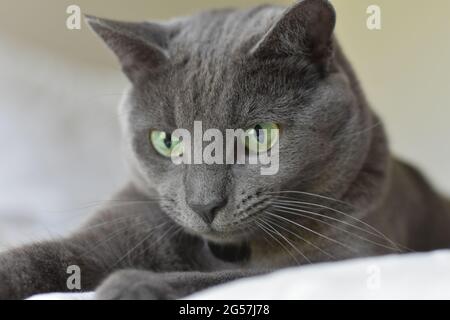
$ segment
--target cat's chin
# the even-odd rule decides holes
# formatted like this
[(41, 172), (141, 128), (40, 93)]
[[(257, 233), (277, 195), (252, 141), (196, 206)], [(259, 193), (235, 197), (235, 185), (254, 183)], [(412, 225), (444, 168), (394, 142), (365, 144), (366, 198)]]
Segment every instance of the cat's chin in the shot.
[(240, 243), (249, 239), (251, 235), (251, 231), (235, 230), (223, 231), (219, 231), (212, 229), (205, 232), (198, 233), (203, 239), (217, 243), (226, 244), (235, 244)]
[(191, 226), (183, 226), (185, 231), (193, 235), (201, 238), (207, 241), (210, 241), (218, 243), (229, 244), (234, 244), (239, 243), (246, 240), (250, 237), (250, 231), (236, 230), (217, 230), (209, 226), (207, 227), (196, 228)]

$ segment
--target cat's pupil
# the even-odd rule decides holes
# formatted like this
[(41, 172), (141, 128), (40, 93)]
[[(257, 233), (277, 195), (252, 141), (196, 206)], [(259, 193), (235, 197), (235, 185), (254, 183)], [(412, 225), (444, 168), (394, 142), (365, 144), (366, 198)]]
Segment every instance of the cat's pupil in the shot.
[(256, 137), (259, 143), (263, 143), (264, 141), (264, 132), (262, 130), (262, 126), (260, 125), (256, 125), (255, 127), (256, 133)]
[(163, 141), (166, 147), (170, 149), (171, 147), (172, 142), (171, 139), (171, 135), (170, 133), (166, 133), (165, 137)]

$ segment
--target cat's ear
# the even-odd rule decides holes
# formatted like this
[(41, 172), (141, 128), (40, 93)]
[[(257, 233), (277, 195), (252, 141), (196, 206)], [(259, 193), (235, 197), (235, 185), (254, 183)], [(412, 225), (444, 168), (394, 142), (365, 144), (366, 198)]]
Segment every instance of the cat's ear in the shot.
[(336, 21), (335, 10), (328, 0), (301, 0), (286, 10), (282, 16), (263, 37), (252, 50), (253, 55), (261, 57), (268, 57), (276, 55), (306, 55), (315, 63), (321, 63), (327, 60), (332, 52), (332, 36)]
[(165, 49), (167, 46), (167, 32), (162, 26), (155, 23), (147, 22), (140, 23), (122, 22), (85, 15), (86, 21), (92, 29), (106, 44), (115, 54), (119, 60), (123, 71), (133, 83), (162, 65), (168, 62), (169, 57)]

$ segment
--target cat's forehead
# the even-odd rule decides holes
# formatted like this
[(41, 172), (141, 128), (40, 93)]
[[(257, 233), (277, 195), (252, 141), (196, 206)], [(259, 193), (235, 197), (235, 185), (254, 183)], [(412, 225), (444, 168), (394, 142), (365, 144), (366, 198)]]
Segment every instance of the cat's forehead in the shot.
[[(194, 121), (202, 121), (204, 128), (212, 128), (225, 129), (238, 125), (237, 112), (238, 103), (236, 97), (237, 92), (233, 88), (233, 80), (230, 75), (226, 75), (224, 69), (218, 67), (209, 69), (205, 64), (204, 66), (188, 71), (187, 79), (183, 81), (183, 85), (178, 86), (179, 90), (175, 91), (173, 96), (174, 120), (177, 127), (183, 127), (187, 128), (193, 125)], [(241, 109), (239, 115), (242, 121), (246, 116), (245, 111)]]
[(230, 72), (225, 62), (221, 62), (222, 66), (215, 65), (214, 67), (206, 63), (201, 63), (193, 59), (182, 66), (174, 66), (165, 75), (161, 75), (134, 89), (132, 95), (138, 99), (132, 100), (133, 110), (137, 110), (136, 116), (144, 118), (151, 122), (151, 125), (163, 130), (172, 130), (178, 128), (192, 128), (195, 121), (201, 121), (204, 127), (222, 129), (237, 127), (247, 118), (245, 108), (242, 108), (242, 103), (239, 98), (240, 96), (239, 89), (235, 87), (235, 72)]
[(264, 33), (268, 31), (273, 24), (283, 12), (283, 8), (274, 6), (263, 5), (246, 10), (230, 9), (211, 10), (203, 12), (187, 17), (174, 20), (169, 22), (173, 31), (169, 45), (169, 51), (187, 51), (205, 58), (227, 54), (237, 50), (248, 42), (253, 40), (257, 41)]
[(169, 45), (172, 63), (172, 69), (170, 74), (162, 85), (168, 88), (177, 88), (170, 92), (171, 107), (175, 109), (173, 115), (176, 126), (188, 127), (195, 121), (202, 121), (205, 127), (222, 129), (236, 127), (244, 124), (249, 121), (247, 115), (249, 108), (246, 100), (243, 80), (247, 80), (242, 64), (243, 57), (248, 51), (249, 47), (255, 44), (270, 27), (272, 20), (283, 10), (267, 6), (261, 6), (247, 11), (237, 10), (219, 10), (204, 12), (175, 22), (178, 26), (179, 31), (172, 38)]
[(232, 61), (228, 56), (204, 59), (194, 57), (179, 65), (173, 65), (168, 73), (155, 80), (149, 81), (148, 86), (149, 90), (143, 95), (142, 104), (144, 113), (158, 123), (168, 129), (192, 127), (195, 121), (202, 121), (204, 128), (230, 129), (243, 128), (259, 122), (275, 122), (285, 119), (289, 119), (299, 110), (305, 96), (313, 83), (308, 78), (289, 71), (281, 71), (278, 65), (264, 67), (278, 69), (278, 73), (261, 69), (257, 62), (252, 67), (245, 60), (240, 62)]
[(249, 49), (257, 43), (283, 11), (281, 8), (262, 6), (247, 11), (235, 10), (221, 10), (205, 12), (191, 17), (181, 19), (171, 23), (178, 25), (179, 32), (172, 36), (168, 50), (171, 62), (166, 74), (161, 74), (149, 82), (150, 94), (145, 94), (148, 100), (143, 103), (152, 111), (152, 117), (162, 122), (165, 128), (193, 127), (194, 121), (202, 121), (205, 128), (214, 128), (223, 129), (244, 127), (260, 120), (278, 120), (290, 106), (288, 102), (298, 100), (296, 96), (302, 93), (304, 85), (300, 71), (285, 70), (276, 61), (271, 65), (264, 62), (264, 71), (258, 59), (247, 59)]

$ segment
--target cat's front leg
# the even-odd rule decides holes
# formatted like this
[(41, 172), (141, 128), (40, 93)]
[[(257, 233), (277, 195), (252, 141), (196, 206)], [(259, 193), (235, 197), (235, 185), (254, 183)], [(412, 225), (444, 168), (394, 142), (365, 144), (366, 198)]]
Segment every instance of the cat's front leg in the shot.
[(207, 288), (237, 279), (267, 273), (267, 271), (257, 270), (231, 270), (208, 272), (199, 272), (195, 271), (185, 272), (178, 272), (158, 273), (150, 271), (134, 270), (129, 269), (116, 272), (107, 278), (96, 291), (96, 298), (103, 300), (155, 300), (178, 299)]
[(80, 291), (77, 289), (91, 290), (96, 287), (101, 280), (107, 275), (107, 269), (103, 267), (100, 261), (89, 255), (83, 255), (87, 250), (83, 250), (81, 244), (68, 240), (62, 239), (58, 241), (46, 241), (28, 245), (5, 252), (0, 255), (0, 299), (23, 299), (38, 293), (71, 291), (72, 289), (68, 284), (68, 280), (72, 272), (70, 271), (72, 266), (77, 266), (81, 272), (83, 288), (78, 288), (74, 287), (73, 290)]

